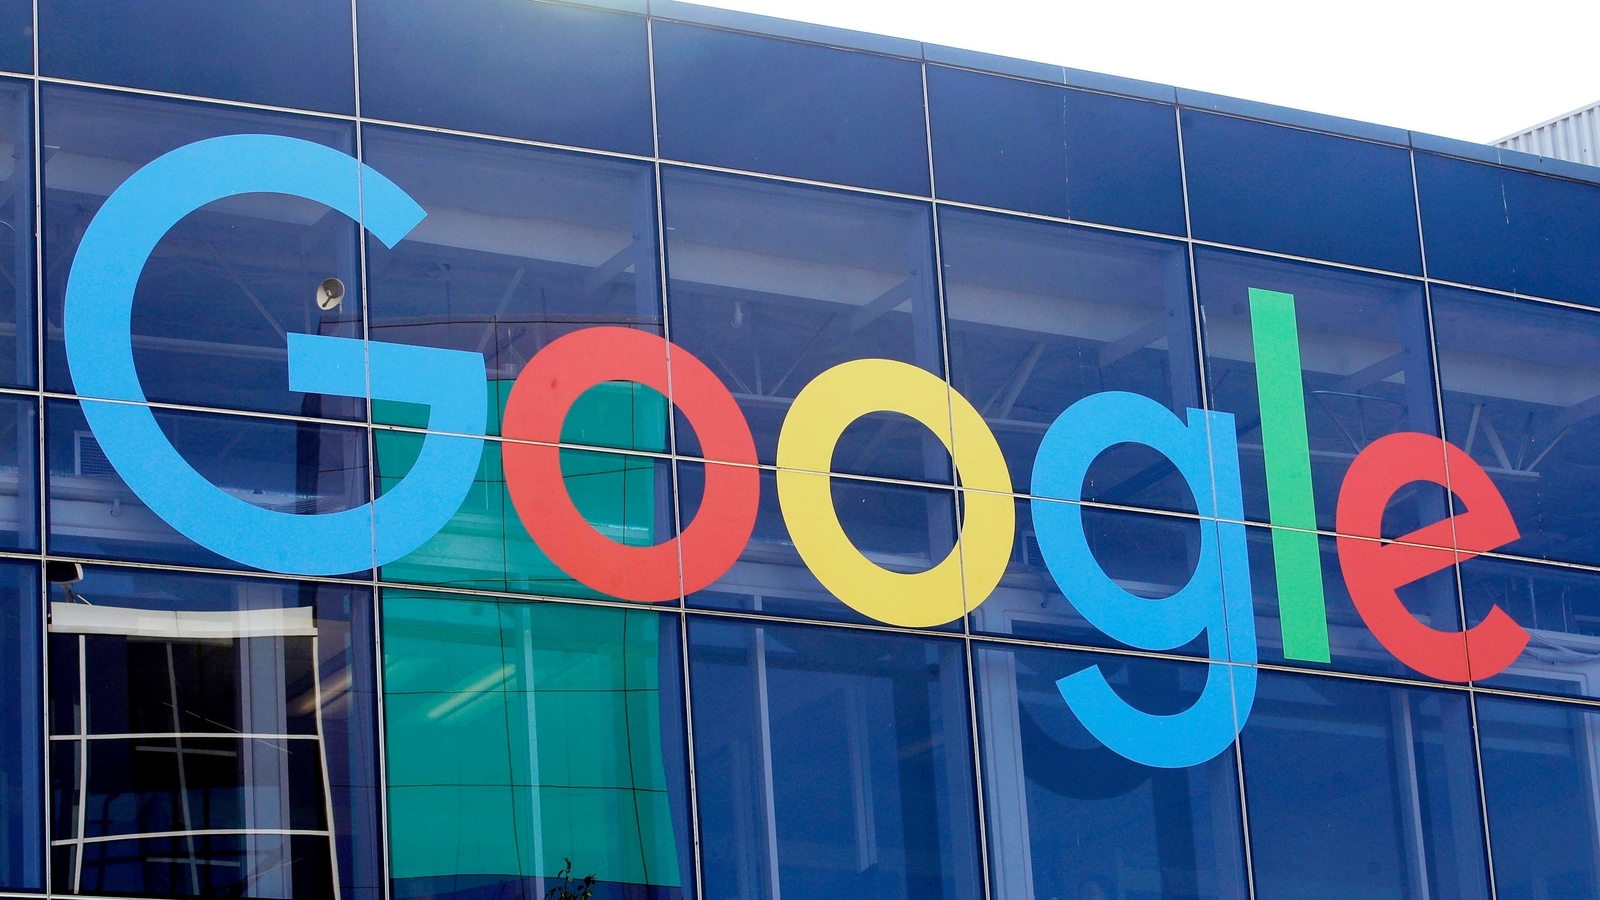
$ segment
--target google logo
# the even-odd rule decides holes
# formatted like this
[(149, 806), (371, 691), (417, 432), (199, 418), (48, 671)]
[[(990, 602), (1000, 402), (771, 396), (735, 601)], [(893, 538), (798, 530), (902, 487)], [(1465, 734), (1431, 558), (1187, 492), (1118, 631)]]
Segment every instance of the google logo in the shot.
[[(85, 416), (109, 461), (148, 508), (189, 539), (235, 562), (278, 573), (314, 576), (365, 570), (405, 557), (442, 529), (468, 495), (483, 452), (488, 412), (484, 362), (479, 353), (303, 334), (287, 335), (290, 390), (427, 405), (429, 431), (413, 468), (397, 485), (369, 504), (336, 513), (301, 515), (257, 507), (213, 485), (182, 458), (157, 425), (135, 372), (130, 322), (137, 281), (157, 243), (181, 219), (206, 204), (238, 194), (268, 192), (310, 199), (342, 212), (393, 247), (428, 213), (386, 177), (337, 150), (287, 137), (245, 134), (200, 141), (171, 151), (133, 174), (110, 196), (85, 233), (68, 279), (64, 317), (66, 352)], [(1045, 565), (1065, 596), (1090, 623), (1124, 644), (1160, 652), (1206, 637), (1209, 672), (1202, 694), (1188, 709), (1173, 715), (1146, 714), (1121, 698), (1096, 666), (1059, 681), (1062, 698), (1095, 737), (1126, 758), (1161, 768), (1198, 765), (1226, 749), (1243, 727), (1255, 699), (1257, 650), (1235, 422), (1228, 413), (1191, 409), (1181, 418), (1150, 397), (1106, 391), (1074, 403), (1049, 426), (1033, 464), (1031, 513)], [(524, 368), (511, 391), (502, 428), (505, 477), (517, 514), (538, 546), (573, 579), (608, 595), (640, 602), (666, 602), (713, 584), (739, 560), (756, 524), (760, 476), (752, 433), (733, 395), (704, 363), (660, 337), (625, 328), (595, 326), (548, 343)], [(859, 358), (823, 372), (801, 390), (784, 419), (777, 450), (779, 503), (792, 540), (806, 566), (838, 599), (868, 617), (897, 626), (929, 627), (957, 620), (996, 590), (1010, 560), (1015, 531), (1014, 484), (998, 442), (976, 408), (940, 378), (904, 362)], [(1402, 432), (1372, 442), (1350, 465), (1337, 501), (1338, 557), (1350, 595), (1371, 633), (1402, 662), (1437, 680), (1463, 682), (1497, 674), (1519, 657), (1530, 636), (1499, 608), (1466, 631), (1439, 630), (1416, 619), (1399, 600), (1398, 589), (1520, 536), (1500, 491), (1467, 453), (1432, 435)], [(585, 391), (608, 382), (636, 382), (671, 398), (701, 441), (707, 472), (701, 509), (679, 535), (653, 546), (627, 546), (603, 536), (579, 513), (563, 481), (558, 443), (566, 414)], [(879, 411), (909, 416), (941, 437), (964, 492), (960, 540), (944, 560), (919, 573), (889, 571), (860, 553), (841, 526), (829, 489), (833, 449), (852, 422)], [(1294, 297), (1252, 288), (1251, 317), (1285, 656), (1327, 662), (1330, 654), (1316, 535)], [(1188, 583), (1169, 597), (1153, 601), (1130, 593), (1103, 572), (1087, 540), (1080, 505), (1085, 477), (1098, 455), (1127, 442), (1152, 448), (1175, 466), (1202, 513), (1197, 564)], [(1417, 481), (1447, 486), (1467, 510), (1391, 541), (1380, 540), (1384, 508), (1397, 491)]]

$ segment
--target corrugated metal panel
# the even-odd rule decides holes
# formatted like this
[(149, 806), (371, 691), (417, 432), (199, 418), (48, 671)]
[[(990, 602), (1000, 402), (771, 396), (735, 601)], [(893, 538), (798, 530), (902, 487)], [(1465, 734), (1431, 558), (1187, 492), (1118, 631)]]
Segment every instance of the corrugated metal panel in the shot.
[(1600, 166), (1600, 103), (1596, 103), (1494, 142), (1497, 147), (1578, 163)]

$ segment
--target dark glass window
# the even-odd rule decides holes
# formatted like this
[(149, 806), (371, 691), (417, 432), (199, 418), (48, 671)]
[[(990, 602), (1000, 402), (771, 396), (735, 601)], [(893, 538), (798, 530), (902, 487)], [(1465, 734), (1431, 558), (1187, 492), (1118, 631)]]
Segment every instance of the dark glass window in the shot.
[[(1260, 662), (1418, 679), (1422, 676), (1394, 656), (1366, 626), (1350, 597), (1338, 557), (1336, 538), (1327, 534), (1315, 537), (1320, 570), (1310, 573), (1320, 586), (1327, 627), (1330, 661), (1326, 663), (1305, 659), (1303, 655), (1286, 659), (1280, 605), (1280, 584), (1273, 543), (1285, 530), (1249, 525), (1247, 535)], [(1428, 552), (1442, 567), (1440, 571), (1400, 587), (1396, 592), (1402, 604), (1417, 620), (1439, 631), (1459, 631), (1461, 619), (1456, 571), (1449, 565), (1452, 551), (1442, 548)], [(1291, 584), (1297, 602), (1305, 598), (1299, 587), (1307, 582), (1303, 579)]]
[[(146, 397), (153, 401), (340, 418), (366, 418), (365, 404), (358, 400), (289, 391), (285, 333), (298, 332), (353, 338), (362, 336), (356, 222), (313, 201), (280, 195), (250, 194), (215, 202), (183, 219), (158, 245), (141, 276), (133, 308), (134, 358)], [(61, 335), (64, 292), (80, 237), (109, 194), (144, 164), (169, 151), (206, 138), (239, 133), (281, 134), (353, 152), (353, 128), (346, 123), (53, 86), (44, 92), (42, 103), (43, 142), (51, 147), (44, 165), (47, 338), (46, 386), (53, 391), (73, 390)], [(318, 285), (333, 276), (347, 287), (342, 304), (324, 312), (317, 304)]]
[(1497, 894), (1501, 898), (1590, 897), (1600, 895), (1600, 836), (1596, 832), (1597, 813), (1593, 790), (1596, 779), (1595, 715), (1578, 706), (1481, 696), (1477, 697), (1477, 725), (1481, 746), (1484, 791)]
[(81, 581), (51, 586), (49, 638), (54, 880), (55, 892), (178, 896), (310, 897), (334, 894), (370, 900), (380, 895), (373, 611), (367, 588), (88, 567)]
[[(1187, 256), (1181, 244), (1018, 218), (944, 208), (939, 212), (952, 385), (982, 414), (1001, 444), (1017, 491), (1028, 491), (1035, 454), (1046, 430), (1063, 410), (1091, 394), (1114, 389), (1153, 397), (1182, 418), (1187, 408), (1200, 406)], [(1094, 484), (1086, 487), (1085, 498), (1104, 502), (1194, 511), (1193, 501), (1174, 468), (1155, 452), (1135, 445), (1118, 445), (1096, 462)]]
[(1171, 106), (936, 66), (927, 67), (929, 117), (938, 197), (946, 199), (1180, 235), (1185, 231), (1176, 117)]
[(32, 91), (29, 83), (0, 78), (0, 384), (27, 387), (37, 384), (33, 242), (34, 220), (32, 196), (33, 190)]
[(490, 0), (465, 4), (439, 0), (362, 0), (357, 5), (360, 39), (362, 114), (368, 117), (446, 127), (461, 130), (648, 155), (652, 152), (649, 59), (646, 22), (642, 17), (527, 0)]
[(708, 896), (813, 900), (858, 895), (894, 900), (972, 900), (982, 895), (964, 655), (960, 641), (857, 632), (827, 627), (756, 625), (696, 618), (690, 620), (689, 647), (705, 890)]
[(1600, 574), (1587, 570), (1488, 557), (1468, 559), (1460, 567), (1464, 607), (1468, 626), (1476, 626), (1497, 606), (1531, 634), (1527, 646), (1508, 669), (1478, 683), (1523, 691), (1583, 697), (1600, 696), (1595, 666), (1600, 660)]
[(1496, 166), (1418, 153), (1416, 159), (1417, 182), (1430, 275), (1439, 279), (1600, 306), (1600, 288), (1593, 276), (1600, 262), (1600, 187)]
[[(916, 365), (938, 376), (943, 374), (943, 348), (933, 262), (930, 209), (927, 204), (680, 169), (663, 172), (671, 338), (715, 372), (738, 400), (753, 431), (760, 462), (775, 464), (778, 433), (793, 398), (820, 373), (840, 363), (860, 358), (887, 358)], [(949, 483), (949, 456), (935, 435), (905, 416), (875, 415), (861, 419), (846, 432), (833, 457), (836, 471)], [(682, 419), (677, 430), (683, 452), (700, 453)]]
[(1432, 292), (1446, 435), (1484, 468), (1509, 504), (1522, 538), (1502, 548), (1504, 552), (1573, 562), (1600, 563), (1600, 513), (1590, 500), (1600, 494), (1600, 475), (1593, 463), (1600, 442), (1600, 313), (1434, 286)]
[[(1095, 506), (1082, 506), (1082, 519), (1085, 537), (1098, 565), (1116, 585), (1136, 596), (1154, 601), (1172, 596), (1190, 582), (1197, 568), (1202, 533), (1200, 520), (1192, 516), (1149, 513)], [(974, 632), (1124, 649), (1129, 646), (1109, 636), (1081, 615), (1047, 569), (1034, 528), (1031, 501), (1016, 501), (1017, 532), (1007, 570), (998, 587), (987, 597), (972, 597), (971, 628)], [(1202, 656), (1208, 655), (1208, 637), (1201, 633), (1185, 646), (1167, 651)]]
[(1255, 709), (1241, 736), (1256, 898), (1271, 900), (1325, 896), (1416, 897), (1486, 900), (1489, 895), (1470, 712), (1466, 695), (1314, 676), (1262, 671)]
[(39, 517), (37, 459), (38, 437), (38, 419), (37, 406), (34, 400), (11, 396), (0, 396), (0, 549), (35, 550), (39, 547)]
[(1192, 234), (1196, 238), (1418, 275), (1421, 263), (1409, 150), (1184, 109), (1182, 122)]
[[(178, 452), (203, 476), (217, 486), (259, 507), (299, 514), (331, 513), (357, 507), (369, 500), (368, 444), (365, 429), (274, 419), (157, 410), (154, 418)], [(48, 548), (55, 553), (238, 569), (238, 565), (192, 542), (150, 511), (126, 485), (102, 450), (76, 401), (53, 401), (47, 404), (46, 423), (49, 511)]]
[(39, 581), (37, 565), (10, 562), (0, 565), (0, 648), (0, 712), (7, 724), (0, 732), (0, 822), (5, 823), (0, 835), (0, 885), (8, 890), (35, 891), (44, 889), (44, 764), (40, 751), (43, 729), (41, 717), (41, 625)]
[[(492, 397), (490, 433), (499, 433), (499, 410), (523, 366), (549, 342), (578, 329), (601, 325), (638, 328), (657, 335), (663, 332), (653, 179), (647, 164), (386, 128), (368, 128), (364, 134), (364, 160), (411, 195), (429, 215), (391, 250), (375, 237), (368, 240), (369, 334), (373, 339), (483, 353)], [(661, 429), (628, 449), (664, 450), (665, 409), (654, 410)], [(377, 421), (392, 421), (392, 411), (380, 402), (374, 410)]]
[(653, 28), (660, 154), (678, 160), (922, 195), (928, 194), (928, 163), (921, 65), (915, 61), (660, 21)]
[(0, 69), (31, 74), (33, 70), (33, 6), (31, 0), (0, 0)]
[[(821, 583), (796, 550), (778, 501), (776, 473), (765, 469), (760, 472), (760, 499), (754, 532), (736, 563), (714, 583), (687, 596), (689, 606), (759, 612), (787, 616), (875, 624), (875, 620), (856, 611)], [(882, 568), (901, 573), (923, 572), (943, 562), (956, 546), (957, 498), (953, 490), (837, 476), (831, 479), (832, 504), (843, 530), (857, 550)], [(714, 463), (680, 462), (678, 468), (679, 518), (684, 528), (691, 526), (703, 500), (707, 471)], [(958, 613), (946, 628), (960, 630)]]
[(351, 6), (347, 0), (278, 0), (272, 3), (218, 3), (205, 0), (150, 0), (136, 4), (104, 4), (86, 0), (42, 0), (39, 4), (41, 73), (49, 76), (271, 105), (341, 113), (354, 113), (354, 78)]
[[(1272, 512), (1275, 524), (1310, 528), (1311, 522), (1282, 521), (1285, 510), (1269, 511), (1262, 416), (1272, 416), (1276, 424), (1297, 426), (1299, 413), (1277, 401), (1293, 399), (1293, 390), (1275, 391), (1273, 387), (1299, 381), (1313, 487), (1316, 528), (1334, 530), (1337, 498), (1351, 460), (1379, 437), (1401, 431), (1439, 434), (1423, 289), (1415, 282), (1201, 248), (1195, 254), (1212, 407), (1236, 416), (1247, 519), (1264, 522)], [(1385, 536), (1394, 538), (1445, 517), (1445, 492), (1417, 485), (1396, 496), (1384, 520)], [(1271, 322), (1284, 322), (1291, 305), (1298, 341), (1292, 349), (1301, 362), (1298, 374), (1280, 366), (1262, 372), (1255, 364), (1256, 335), (1278, 347)], [(1252, 290), (1292, 295), (1293, 300), (1272, 317), (1253, 313)], [(1275, 397), (1275, 409), (1261, 410), (1261, 396)]]
[(1150, 768), (1126, 759), (1100, 744), (1073, 716), (1055, 682), (1090, 665), (1100, 664), (1120, 695), (1147, 711), (1178, 712), (1194, 702), (1207, 677), (1204, 668), (1192, 664), (1029, 649), (980, 646), (974, 651), (992, 896), (1061, 898), (1170, 897), (1237, 900), (1247, 896), (1236, 762), (1231, 749), (1201, 765), (1178, 769)]
[(385, 589), (383, 597), (390, 866), (394, 897), (539, 897), (560, 883), (558, 871), (570, 864), (574, 880), (595, 875), (595, 896), (677, 900), (693, 896), (694, 872), (690, 853), (679, 619), (653, 612)]

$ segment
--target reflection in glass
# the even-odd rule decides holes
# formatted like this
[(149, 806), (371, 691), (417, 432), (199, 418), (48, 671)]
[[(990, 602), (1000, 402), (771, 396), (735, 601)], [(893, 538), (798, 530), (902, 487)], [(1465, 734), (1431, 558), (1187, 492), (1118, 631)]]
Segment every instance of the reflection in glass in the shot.
[(898, 900), (971, 900), (982, 895), (964, 659), (960, 641), (853, 632), (831, 627), (751, 625), (692, 618), (689, 641), (704, 878), (708, 896), (801, 900), (861, 896)]
[(1177, 713), (1192, 704), (1205, 684), (1207, 670), (1197, 665), (1053, 651), (980, 646), (975, 650), (991, 886), (995, 897), (1079, 898), (1151, 897), (1243, 900), (1247, 895), (1235, 758), (1231, 750), (1204, 764), (1183, 769), (1152, 769), (1124, 759), (1095, 740), (1069, 710), (1055, 682), (1089, 665), (1100, 665), (1119, 694), (1141, 709), (1159, 714)]
[(1479, 695), (1476, 701), (1485, 798), (1497, 896), (1506, 900), (1600, 896), (1600, 807), (1595, 798), (1600, 779), (1600, 755), (1597, 751), (1600, 717), (1582, 707)]
[[(1016, 218), (944, 208), (939, 212), (952, 385), (978, 409), (1001, 443), (1016, 491), (1027, 491), (1038, 444), (1054, 418), (1075, 402), (1100, 391), (1121, 390), (1153, 397), (1181, 417), (1199, 402), (1187, 259), (1182, 244)], [(1107, 452), (1095, 467), (1095, 484), (1086, 487), (1086, 498), (1106, 502), (1194, 510), (1175, 468), (1147, 449), (1123, 444)]]
[(649, 611), (474, 598), (387, 589), (384, 594), (386, 718), (390, 815), (390, 863), (395, 897), (447, 897), (468, 900), (508, 897), (542, 898), (568, 859), (576, 876), (596, 875), (601, 900), (673, 900), (692, 895), (678, 619)]
[[(34, 212), (31, 198), (33, 187), (32, 93), (26, 82), (0, 78), (0, 385), (31, 387), (37, 383), (36, 360), (34, 269)], [(9, 13), (0, 13), (0, 31), (4, 30)], [(4, 51), (4, 41), (0, 41), (0, 52)]]
[(39, 540), (37, 470), (38, 424), (37, 405), (30, 399), (0, 396), (0, 548), (30, 550), (37, 549)]
[(372, 897), (378, 886), (375, 852), (376, 775), (370, 608), (364, 589), (90, 568), (82, 581), (52, 586), (50, 640), (54, 890), (65, 893), (272, 898)]
[[(1398, 431), (1439, 434), (1425, 304), (1420, 286), (1411, 282), (1214, 250), (1196, 250), (1196, 260), (1209, 386), (1215, 408), (1236, 415), (1247, 520), (1266, 521), (1268, 513), (1257, 382), (1252, 341), (1249, 290), (1255, 288), (1294, 295), (1317, 528), (1334, 531), (1336, 499), (1350, 461), (1375, 440)], [(1391, 500), (1384, 522), (1385, 537), (1395, 537), (1445, 518), (1445, 491), (1416, 483)]]
[[(653, 182), (649, 165), (439, 135), (370, 127), (364, 134), (364, 160), (408, 192), (429, 215), (391, 250), (374, 238), (367, 241), (372, 339), (482, 353), (501, 403), (526, 362), (549, 342), (582, 327), (612, 325), (662, 333)], [(374, 414), (382, 422), (395, 420), (379, 403)], [(499, 418), (491, 416), (491, 433), (498, 433)]]
[[(257, 506), (284, 513), (306, 515), (335, 512), (362, 506), (369, 494), (367, 434), (359, 428), (263, 418), (157, 410), (155, 420), (180, 454), (204, 477), (229, 494)], [(52, 552), (131, 560), (237, 568), (237, 564), (191, 542), (154, 514), (127, 486), (107, 459), (76, 401), (52, 401), (48, 403), (46, 432), (49, 503), (49, 544)]]
[[(293, 392), (288, 389), (286, 333), (293, 332), (361, 338), (361, 314), (355, 222), (312, 200), (273, 194), (249, 194), (214, 202), (182, 219), (157, 245), (142, 274), (134, 299), (132, 323), (134, 358), (145, 396), (152, 401), (325, 417), (365, 419), (365, 404), (356, 399)], [(300, 138), (353, 154), (354, 132), (348, 123), (56, 86), (44, 91), (40, 109), (43, 142), (52, 148), (44, 163), (46, 294), (46, 384), (51, 391), (72, 391), (61, 332), (63, 295), (79, 239), (107, 196), (144, 164), (164, 153), (199, 140), (233, 133), (268, 133)], [(317, 286), (332, 276), (347, 287), (342, 302), (328, 311), (317, 306)]]
[(1480, 556), (1464, 562), (1460, 567), (1463, 596), (1468, 625), (1477, 625), (1497, 606), (1530, 633), (1528, 644), (1516, 661), (1506, 670), (1478, 683), (1522, 691), (1585, 697), (1600, 697), (1600, 574), (1590, 571)]
[[(778, 431), (793, 397), (820, 373), (842, 362), (863, 358), (893, 358), (941, 376), (944, 368), (928, 205), (670, 168), (663, 173), (672, 339), (708, 365), (734, 394), (751, 425), (761, 463), (775, 464)], [(949, 483), (949, 456), (936, 437), (904, 416), (868, 416), (848, 432), (833, 456), (836, 471)], [(691, 429), (679, 419), (680, 450), (696, 455)]]
[(1600, 315), (1591, 312), (1434, 286), (1434, 314), (1447, 437), (1482, 466), (1503, 495), (1523, 536), (1501, 552), (1583, 563), (1600, 563), (1600, 509), (1591, 500), (1600, 496), (1600, 472), (1593, 464), (1600, 442)]
[(0, 564), (0, 719), (7, 723), (0, 731), (0, 889), (34, 891), (44, 889), (45, 824), (44, 820), (41, 747), (43, 734), (41, 715), (41, 618), (39, 614), (39, 576), (36, 564), (11, 562)]
[(1469, 700), (1464, 693), (1401, 688), (1370, 682), (1262, 671), (1254, 710), (1241, 736), (1255, 891), (1260, 900), (1365, 897), (1453, 900), (1487, 900), (1489, 894)]

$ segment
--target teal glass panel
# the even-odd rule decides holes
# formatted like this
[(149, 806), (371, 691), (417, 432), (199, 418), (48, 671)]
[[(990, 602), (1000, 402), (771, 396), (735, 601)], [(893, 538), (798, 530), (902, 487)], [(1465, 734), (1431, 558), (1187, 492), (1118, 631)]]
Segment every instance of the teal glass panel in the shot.
[(595, 875), (603, 896), (680, 898), (685, 861), (681, 704), (675, 618), (648, 611), (466, 597), (389, 589), (383, 594), (391, 869), (395, 896), (541, 896), (569, 860), (576, 876)]

